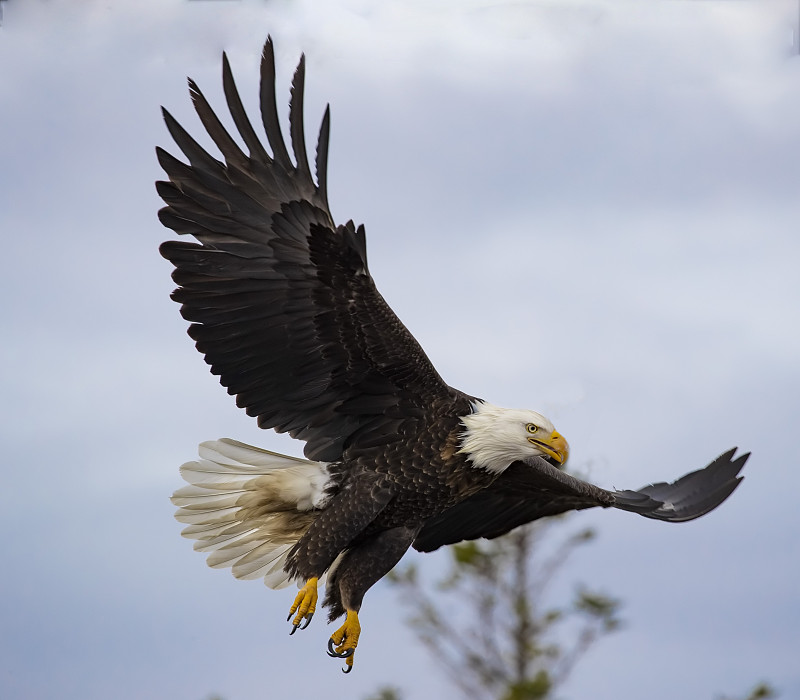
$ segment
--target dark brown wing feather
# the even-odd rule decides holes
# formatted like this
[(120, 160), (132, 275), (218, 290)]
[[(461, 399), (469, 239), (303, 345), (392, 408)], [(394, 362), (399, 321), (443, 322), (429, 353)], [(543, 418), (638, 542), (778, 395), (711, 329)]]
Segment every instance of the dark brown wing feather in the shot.
[(159, 148), (156, 154), (170, 181), (157, 183), (157, 190), (167, 205), (158, 214), (163, 224), (179, 234), (194, 236), (200, 243), (172, 241), (162, 244), (160, 252), (176, 266), (172, 276), (179, 287), (173, 294), (190, 326), (189, 333), (223, 385), (263, 428), (275, 428), (307, 441), (306, 456), (327, 462), (340, 458), (344, 447), (368, 433), (371, 442), (393, 439), (401, 412), (417, 413), (435, 399), (453, 395), (415, 340), (380, 296), (368, 271), (364, 228), (352, 225), (335, 226), (328, 207), (326, 184), (329, 110), (323, 118), (315, 161), (317, 182), (312, 178), (305, 146), (303, 126), (304, 62), (302, 58), (293, 79), (289, 121), (293, 164), (280, 129), (275, 96), (275, 72), (272, 42), (268, 39), (261, 58), (261, 116), (272, 155), (267, 154), (244, 110), (226, 58), (223, 54), (223, 85), (229, 110), (248, 153), (228, 134), (194, 82), (189, 83), (196, 112), (225, 160), (221, 162), (210, 155), (164, 110), (167, 127), (189, 163), (184, 163)]
[(743, 478), (738, 476), (750, 453), (734, 458), (735, 448), (719, 457), (703, 469), (692, 472), (672, 483), (661, 483), (650, 485), (636, 491), (608, 491), (559, 471), (542, 459), (514, 463), (490, 486), (428, 521), (414, 542), (414, 547), (420, 551), (432, 551), (446, 544), (483, 537), (491, 539), (504, 534), (516, 527), (540, 518), (593, 507), (612, 507), (637, 513), (645, 517), (672, 522), (681, 522), (695, 519), (714, 509), (730, 495)]

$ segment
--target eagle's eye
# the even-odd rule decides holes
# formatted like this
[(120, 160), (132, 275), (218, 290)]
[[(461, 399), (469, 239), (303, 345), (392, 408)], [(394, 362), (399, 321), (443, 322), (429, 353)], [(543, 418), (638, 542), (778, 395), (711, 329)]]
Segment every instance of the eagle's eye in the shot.
[(537, 432), (538, 431), (538, 427), (534, 424), (529, 422), (526, 426), (526, 431), (531, 434), (533, 434)]

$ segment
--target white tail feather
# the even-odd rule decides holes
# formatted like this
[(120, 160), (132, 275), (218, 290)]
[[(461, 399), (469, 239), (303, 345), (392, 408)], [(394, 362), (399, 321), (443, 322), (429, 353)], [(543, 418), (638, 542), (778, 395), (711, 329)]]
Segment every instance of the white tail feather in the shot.
[(181, 535), (196, 540), (194, 550), (210, 553), (206, 562), (213, 568), (231, 568), (234, 576), (243, 579), (263, 578), (269, 588), (283, 588), (292, 581), (284, 569), (288, 554), (313, 521), (315, 510), (324, 506), (324, 493), (329, 477), (324, 464), (270, 452), (229, 439), (201, 443), (199, 450), (200, 460), (187, 463), (181, 467), (181, 475), (188, 484), (175, 492), (171, 500), (179, 508), (174, 515), (178, 521), (187, 524)]

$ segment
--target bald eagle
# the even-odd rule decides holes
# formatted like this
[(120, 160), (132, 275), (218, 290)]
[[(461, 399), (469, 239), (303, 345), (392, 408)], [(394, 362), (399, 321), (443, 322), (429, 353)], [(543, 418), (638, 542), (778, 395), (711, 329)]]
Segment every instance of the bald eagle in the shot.
[(358, 614), (366, 591), (393, 568), (410, 546), (424, 553), (465, 539), (494, 538), (537, 518), (593, 507), (613, 507), (667, 522), (691, 521), (715, 508), (737, 488), (747, 454), (734, 458), (735, 448), (673, 483), (657, 483), (635, 491), (608, 491), (563, 472), (569, 444), (546, 417), (534, 411), (501, 408), (446, 385), (419, 345), (378, 292), (368, 267), (364, 226), (334, 223), (326, 191), (330, 114), (326, 107), (318, 138), (314, 177), (307, 157), (303, 121), (304, 57), (300, 61), (292, 81), (289, 118), (291, 156), (282, 135), (276, 101), (273, 44), (268, 38), (261, 57), (260, 111), (269, 152), (246, 114), (224, 53), (221, 75), (228, 109), (247, 152), (228, 134), (193, 80), (188, 81), (194, 108), (224, 160), (211, 156), (163, 109), (166, 126), (188, 163), (157, 148), (158, 159), (170, 180), (156, 183), (166, 205), (158, 214), (164, 226), (197, 240), (163, 242), (159, 252), (173, 264), (174, 298), (190, 326), (188, 332), (223, 386), (259, 425), (305, 441), (305, 459), (285, 456), (226, 439), (200, 444), (199, 459), (181, 467), (187, 485), (175, 492), (176, 517), (212, 567), (229, 567), (238, 579), (261, 579), (273, 589), (296, 583), (300, 590), (290, 608), (291, 633), (309, 624), (317, 606), (318, 584), (327, 575), (325, 602), (331, 622), (345, 614), (345, 622), (328, 640), (328, 654), (346, 659), (346, 671), (351, 670), (360, 632)]

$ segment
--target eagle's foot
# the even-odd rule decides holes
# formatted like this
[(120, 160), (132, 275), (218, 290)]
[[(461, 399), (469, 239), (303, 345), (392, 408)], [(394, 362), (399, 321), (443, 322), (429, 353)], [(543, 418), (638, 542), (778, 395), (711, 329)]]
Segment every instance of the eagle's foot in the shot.
[(357, 612), (348, 609), (345, 622), (340, 628), (333, 633), (328, 643), (328, 655), (332, 657), (346, 659), (346, 667), (342, 670), (347, 674), (353, 669), (354, 654), (358, 643), (361, 630)]
[[(305, 629), (310, 623), (316, 608), (318, 597), (317, 584), (319, 580), (315, 577), (311, 577), (298, 593), (292, 606), (287, 620), (288, 621), (295, 615), (290, 636), (298, 629)], [(300, 626), (304, 619), (305, 623)]]

